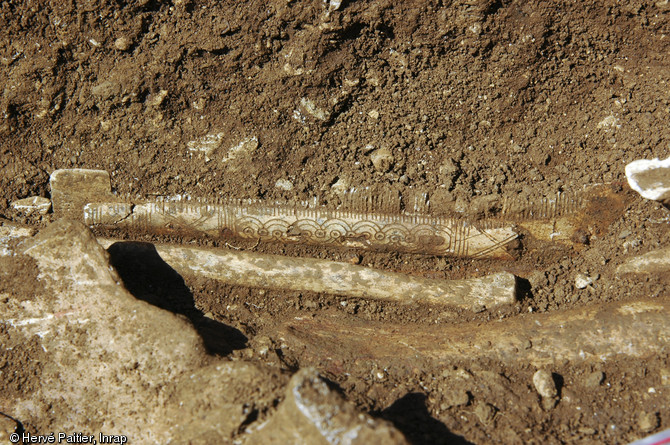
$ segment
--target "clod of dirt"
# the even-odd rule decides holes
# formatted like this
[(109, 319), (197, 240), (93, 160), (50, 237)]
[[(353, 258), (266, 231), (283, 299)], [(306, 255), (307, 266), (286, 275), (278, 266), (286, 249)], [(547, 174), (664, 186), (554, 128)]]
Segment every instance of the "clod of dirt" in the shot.
[(605, 378), (604, 372), (600, 371), (594, 371), (588, 375), (584, 381), (584, 386), (588, 388), (595, 388), (601, 385)]
[(175, 443), (207, 444), (224, 443), (230, 440), (244, 424), (257, 420), (259, 413), (263, 415), (282, 397), (284, 388), (288, 380), (286, 376), (262, 366), (236, 360), (235, 362), (218, 362), (184, 375), (179, 379), (171, 383), (168, 407), (165, 414), (167, 418), (176, 420), (171, 427), (171, 435)]
[(442, 398), (442, 401), (440, 405), (440, 410), (445, 410), (452, 407), (463, 406), (468, 405), (470, 398), (468, 394), (465, 390), (461, 389), (448, 389), (441, 394)]
[(494, 420), (497, 409), (492, 405), (485, 402), (481, 402), (477, 404), (474, 410), (475, 414), (482, 424), (488, 425)]

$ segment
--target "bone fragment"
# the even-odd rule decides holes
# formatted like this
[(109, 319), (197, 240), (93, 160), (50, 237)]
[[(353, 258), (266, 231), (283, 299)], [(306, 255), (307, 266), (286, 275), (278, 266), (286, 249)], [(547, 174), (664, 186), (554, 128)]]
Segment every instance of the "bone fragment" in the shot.
[[(318, 314), (314, 317), (295, 318), (271, 329), (293, 350), (304, 352), (299, 362), (311, 366), (318, 366), (325, 362), (341, 359), (352, 351), (357, 351), (357, 356), (377, 363), (391, 361), (398, 366), (403, 360), (407, 366), (415, 366), (418, 361), (449, 363), (463, 359), (491, 359), (509, 364), (520, 363), (541, 367), (564, 362), (600, 362), (625, 357), (642, 358), (666, 354), (670, 344), (670, 331), (667, 327), (670, 319), (670, 302), (666, 299), (596, 305), (557, 313), (523, 315), (495, 323), (465, 323), (454, 325), (422, 326), (348, 318), (341, 315)], [(333, 339), (337, 339), (337, 345), (333, 345)]]
[(659, 249), (637, 256), (626, 261), (617, 268), (617, 274), (621, 275), (626, 274), (656, 274), (666, 272), (670, 272), (670, 247)]
[(36, 213), (44, 215), (51, 209), (51, 201), (47, 198), (36, 196), (25, 198), (12, 202), (11, 205), (14, 209), (27, 215)]
[[(166, 245), (155, 245), (156, 250), (163, 260), (182, 275), (200, 275), (234, 285), (279, 289), (317, 292), (354, 297), (367, 298), (405, 303), (420, 302), (476, 310), (514, 303), (516, 294), (516, 280), (513, 274), (505, 272), (479, 278), (456, 280), (442, 280), (422, 278), (345, 263), (309, 258), (295, 258), (241, 251), (212, 250)], [(137, 243), (127, 242), (120, 246), (132, 249)], [(114, 240), (99, 240), (103, 246), (110, 246)]]
[(660, 160), (657, 158), (650, 160), (637, 160), (628, 164), (625, 169), (629, 185), (643, 197), (647, 199), (655, 200), (670, 206), (670, 157), (664, 160)]

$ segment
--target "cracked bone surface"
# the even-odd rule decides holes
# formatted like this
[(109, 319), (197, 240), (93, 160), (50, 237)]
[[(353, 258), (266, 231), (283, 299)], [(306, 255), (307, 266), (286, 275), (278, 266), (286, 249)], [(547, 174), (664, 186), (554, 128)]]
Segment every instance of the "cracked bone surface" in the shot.
[(661, 160), (657, 158), (649, 160), (637, 160), (630, 163), (626, 166), (625, 170), (629, 185), (643, 197), (647, 199), (659, 201), (666, 205), (670, 205), (670, 156), (666, 160)]
[(665, 354), (670, 344), (670, 331), (667, 327), (670, 302), (660, 299), (642, 301), (601, 304), (547, 314), (527, 314), (494, 323), (471, 322), (452, 325), (427, 326), (418, 328), (412, 325), (337, 317), (327, 314), (288, 320), (275, 329), (290, 348), (305, 351), (300, 363), (315, 366), (345, 351), (357, 351), (358, 356), (374, 362), (392, 359), (396, 364), (399, 358), (412, 365), (419, 361), (450, 363), (463, 359), (490, 359), (508, 363), (529, 363), (538, 367), (568, 361), (575, 363), (584, 362), (598, 363), (625, 357), (645, 358)]
[[(479, 310), (513, 303), (516, 298), (516, 279), (514, 275), (504, 272), (478, 278), (458, 280), (443, 280), (423, 278), (334, 261), (309, 258), (296, 258), (250, 252), (206, 249), (156, 244), (155, 248), (160, 257), (180, 274), (202, 276), (235, 285), (291, 290), (319, 292), (353, 297), (368, 298), (404, 303), (421, 302), (475, 310)], [(130, 254), (133, 249), (145, 249), (151, 244), (132, 242), (119, 242), (115, 244), (115, 249), (127, 249)], [(116, 243), (112, 240), (99, 240), (104, 247)]]

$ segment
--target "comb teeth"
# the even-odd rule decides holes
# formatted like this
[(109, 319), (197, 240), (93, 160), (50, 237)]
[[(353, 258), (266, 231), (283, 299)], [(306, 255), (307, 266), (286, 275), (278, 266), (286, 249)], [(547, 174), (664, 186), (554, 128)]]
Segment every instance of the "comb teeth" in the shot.
[(576, 213), (584, 207), (584, 200), (581, 193), (558, 192), (554, 197), (543, 197), (529, 201), (529, 199), (522, 199), (517, 197), (504, 199), (501, 217), (506, 220), (513, 221), (520, 221), (544, 219), (553, 219)]
[(366, 186), (364, 189), (351, 188), (341, 196), (341, 202), (339, 209), (360, 213), (372, 213), (397, 214), (401, 212), (401, 200), (398, 192), (390, 191), (376, 191)]

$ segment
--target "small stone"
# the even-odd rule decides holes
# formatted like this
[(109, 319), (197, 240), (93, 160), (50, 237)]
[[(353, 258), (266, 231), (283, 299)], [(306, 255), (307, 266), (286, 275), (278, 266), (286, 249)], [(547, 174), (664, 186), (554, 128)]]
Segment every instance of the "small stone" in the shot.
[(222, 160), (224, 163), (237, 160), (238, 161), (242, 161), (251, 157), (253, 152), (259, 147), (259, 142), (256, 136), (248, 137), (243, 139), (236, 145), (228, 149), (226, 156)]
[(18, 200), (11, 203), (11, 206), (17, 211), (27, 215), (35, 214), (35, 213), (44, 215), (50, 210), (51, 206), (51, 201), (43, 197), (35, 196)]
[(315, 102), (310, 99), (303, 97), (300, 103), (304, 110), (309, 114), (317, 119), (322, 121), (326, 121), (331, 117), (329, 112), (318, 107)]
[(371, 110), (368, 114), (369, 117), (375, 120), (379, 119), (380, 115), (378, 111), (376, 110)]
[(275, 186), (275, 187), (283, 190), (288, 191), (292, 190), (294, 186), (292, 182), (286, 179), (280, 179), (276, 181)]
[(641, 240), (637, 239), (632, 239), (624, 242), (622, 245), (623, 248), (625, 253), (627, 253), (632, 249), (634, 249), (640, 246), (641, 242)]
[(160, 91), (156, 93), (149, 96), (146, 103), (149, 106), (153, 107), (157, 107), (161, 105), (164, 101), (168, 94), (168, 90), (160, 90)]
[(112, 121), (108, 120), (101, 120), (100, 123), (100, 127), (101, 131), (106, 132), (110, 131), (111, 130), (113, 125)]
[(114, 43), (114, 46), (117, 50), (122, 51), (126, 51), (130, 48), (131, 44), (131, 43), (130, 39), (124, 36), (116, 39)]
[(468, 30), (477, 36), (479, 36), (482, 32), (482, 25), (479, 23), (475, 23), (469, 27)]
[(593, 284), (593, 280), (592, 278), (580, 273), (576, 275), (575, 280), (575, 287), (578, 289), (584, 289), (589, 286)]
[(121, 85), (117, 83), (110, 81), (105, 81), (91, 88), (91, 93), (99, 99), (106, 100), (110, 99), (117, 95), (121, 93)]
[(620, 238), (618, 239), (624, 239), (631, 235), (632, 233), (632, 231), (628, 229), (626, 229), (621, 232), (620, 233), (618, 237)]
[(361, 260), (361, 256), (355, 253), (351, 252), (344, 254), (344, 257), (345, 261), (351, 264), (355, 265), (360, 264)]
[(211, 155), (214, 151), (220, 147), (222, 139), (226, 133), (220, 132), (216, 133), (212, 133), (208, 134), (197, 140), (194, 140), (187, 143), (187, 147), (189, 151), (194, 152), (202, 152), (207, 156)]
[(541, 397), (551, 399), (556, 397), (558, 393), (554, 380), (551, 373), (545, 370), (538, 370), (533, 376), (533, 382), (534, 386), (538, 393)]
[(580, 427), (579, 429), (578, 427), (578, 432), (585, 435), (591, 435), (595, 434), (596, 430), (592, 428), (586, 427)]
[(367, 154), (375, 149), (375, 146), (372, 144), (366, 144), (366, 146), (362, 148), (362, 152), (365, 154)]
[(390, 150), (386, 148), (380, 148), (372, 152), (370, 156), (372, 162), (376, 170), (382, 172), (386, 172), (390, 170), (394, 163), (394, 158)]
[(493, 420), (495, 416), (496, 412), (496, 408), (492, 405), (484, 402), (479, 402), (473, 411), (482, 424), (489, 425)]
[(621, 127), (621, 125), (618, 118), (617, 117), (613, 115), (609, 115), (599, 122), (597, 126), (599, 129), (603, 129), (606, 131), (608, 131), (612, 129), (617, 129)]
[(584, 385), (589, 388), (595, 388), (601, 385), (601, 384), (604, 380), (605, 376), (603, 372), (599, 371), (594, 371), (587, 376), (584, 382)]
[(638, 416), (638, 430), (643, 433), (649, 433), (656, 429), (659, 425), (659, 418), (658, 413), (654, 413), (640, 412)]
[(442, 397), (442, 402), (440, 406), (440, 410), (445, 410), (452, 407), (465, 406), (469, 403), (469, 395), (465, 390), (459, 389), (454, 390), (448, 390), (443, 392)]
[(664, 386), (670, 386), (670, 369), (668, 368), (664, 368), (660, 370), (660, 375), (661, 385)]
[(342, 177), (339, 177), (336, 182), (331, 185), (331, 189), (335, 194), (339, 195), (343, 194), (347, 191), (349, 187), (349, 183), (347, 179)]

